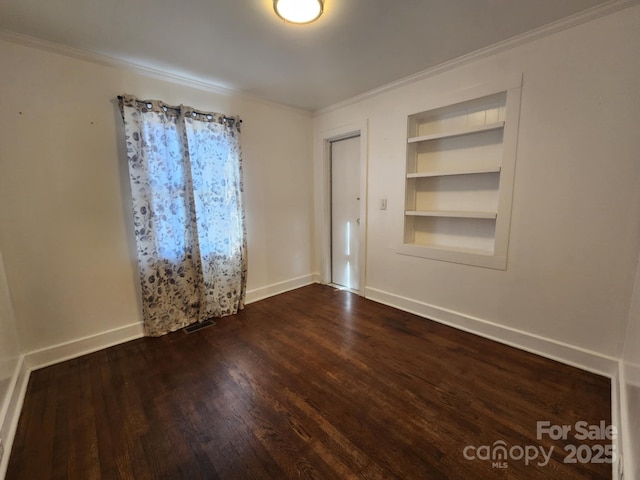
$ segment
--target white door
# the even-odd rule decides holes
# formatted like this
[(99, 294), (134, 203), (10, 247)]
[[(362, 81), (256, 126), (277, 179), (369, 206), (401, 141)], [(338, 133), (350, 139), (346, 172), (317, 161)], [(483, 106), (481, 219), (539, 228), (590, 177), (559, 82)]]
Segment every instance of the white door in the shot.
[(354, 290), (359, 290), (359, 252), (360, 242), (359, 238), (360, 212), (360, 137), (354, 137), (331, 142), (331, 231), (332, 243), (331, 247), (332, 283)]

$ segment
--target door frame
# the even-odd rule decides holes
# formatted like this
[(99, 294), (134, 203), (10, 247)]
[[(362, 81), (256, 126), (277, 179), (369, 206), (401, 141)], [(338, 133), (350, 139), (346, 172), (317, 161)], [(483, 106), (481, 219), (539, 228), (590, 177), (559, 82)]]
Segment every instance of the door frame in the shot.
[(316, 246), (315, 250), (316, 260), (316, 267), (319, 271), (321, 283), (327, 284), (331, 283), (331, 142), (359, 136), (360, 140), (360, 224), (358, 229), (359, 239), (359, 295), (365, 296), (366, 280), (367, 217), (368, 203), (367, 181), (368, 161), (368, 123), (366, 119), (364, 122), (350, 124), (321, 132), (316, 138), (316, 161), (314, 167), (315, 179), (315, 210), (316, 214), (315, 227)]

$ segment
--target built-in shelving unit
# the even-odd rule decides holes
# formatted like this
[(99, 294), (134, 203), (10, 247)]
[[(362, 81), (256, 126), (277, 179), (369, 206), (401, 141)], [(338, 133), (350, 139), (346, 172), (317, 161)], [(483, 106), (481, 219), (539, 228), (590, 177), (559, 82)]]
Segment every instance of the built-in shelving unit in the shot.
[(506, 259), (515, 161), (521, 78), (509, 86), (483, 86), (462, 94), (459, 100), (422, 111), (408, 116), (406, 177), (405, 224), (403, 243), (399, 253), (501, 269), (506, 268)]

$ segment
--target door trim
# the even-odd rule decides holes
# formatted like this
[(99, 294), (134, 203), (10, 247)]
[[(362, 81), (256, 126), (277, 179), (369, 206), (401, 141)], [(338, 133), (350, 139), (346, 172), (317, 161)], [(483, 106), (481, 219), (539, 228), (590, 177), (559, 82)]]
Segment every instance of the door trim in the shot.
[(368, 158), (368, 123), (366, 119), (364, 122), (350, 124), (333, 129), (320, 132), (316, 139), (314, 170), (315, 204), (315, 238), (316, 242), (315, 255), (315, 268), (319, 270), (321, 282), (329, 285), (331, 281), (331, 175), (330, 171), (331, 163), (331, 142), (358, 136), (360, 137), (360, 190), (361, 194), (359, 236), (359, 295), (363, 296), (366, 288), (367, 222), (368, 198), (367, 186)]

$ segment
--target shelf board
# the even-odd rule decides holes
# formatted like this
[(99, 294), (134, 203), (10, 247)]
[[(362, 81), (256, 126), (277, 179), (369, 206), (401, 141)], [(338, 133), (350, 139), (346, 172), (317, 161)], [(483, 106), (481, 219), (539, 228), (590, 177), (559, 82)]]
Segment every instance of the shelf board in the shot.
[(420, 136), (408, 138), (408, 143), (413, 143), (438, 139), (460, 136), (488, 131), (496, 130), (504, 128), (505, 122), (492, 123), (492, 124), (468, 127), (462, 128), (441, 133)]
[(452, 246), (433, 244), (408, 243), (404, 245), (415, 247), (419, 247), (449, 252), (463, 253), (467, 254), (478, 255), (492, 255), (494, 254), (493, 250), (477, 249), (473, 248)]
[(435, 210), (431, 211), (421, 210), (419, 211), (406, 211), (404, 215), (411, 216), (438, 217), (461, 218), (493, 219), (497, 218), (497, 212), (475, 211), (447, 211)]
[(489, 250), (449, 246), (429, 244), (405, 243), (397, 247), (397, 253), (417, 257), (483, 267), (488, 268), (502, 270), (506, 270), (507, 258), (503, 255), (498, 255), (494, 252)]
[(465, 175), (475, 174), (494, 173), (498, 173), (502, 170), (500, 166), (490, 167), (480, 168), (461, 170), (439, 171), (435, 171), (415, 173), (411, 173), (407, 174), (407, 178), (423, 178), (444, 176)]

